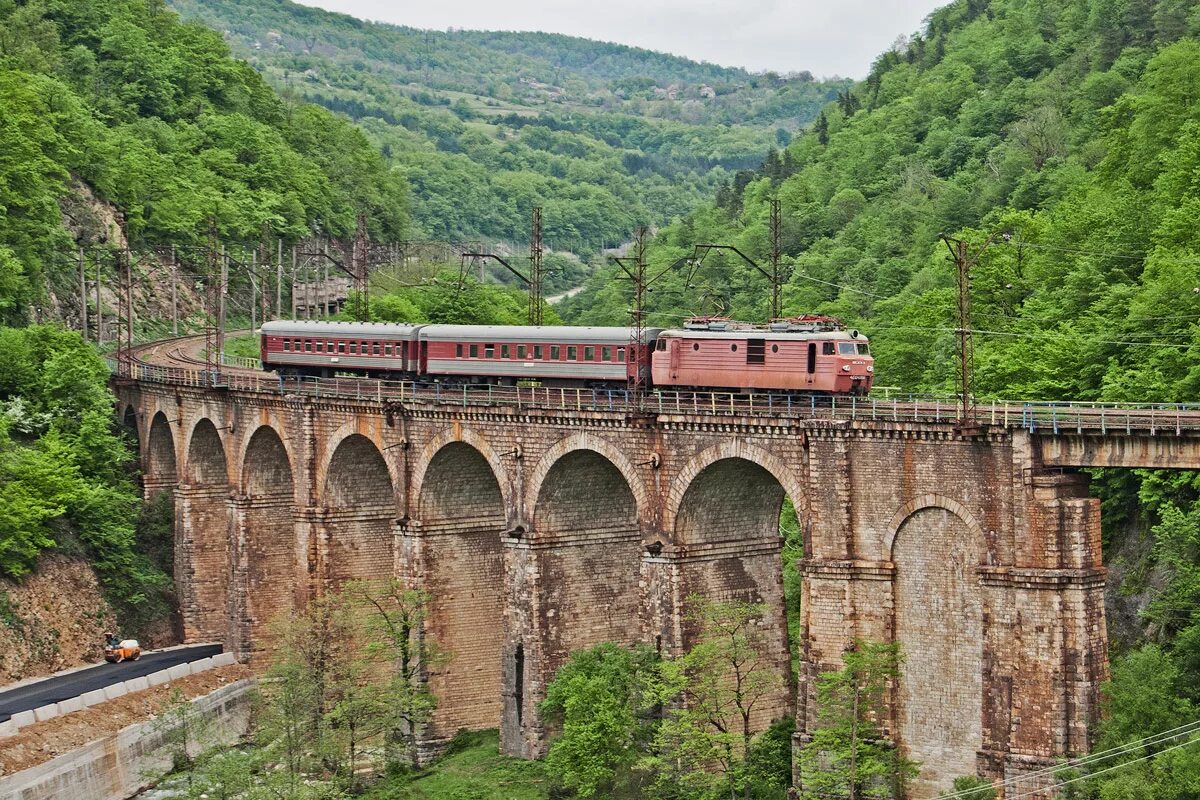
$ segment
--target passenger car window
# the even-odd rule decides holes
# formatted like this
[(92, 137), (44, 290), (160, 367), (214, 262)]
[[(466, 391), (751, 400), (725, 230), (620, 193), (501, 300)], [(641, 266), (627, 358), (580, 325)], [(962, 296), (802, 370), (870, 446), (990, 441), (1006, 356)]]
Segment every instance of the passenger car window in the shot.
[(469, 348), (469, 354), (471, 358), (478, 358), (479, 349), (478, 344), (471, 344)]
[(568, 346), (567, 351), (567, 360), (572, 361), (577, 360), (577, 346)]
[(592, 346), (585, 346), (584, 351), (584, 361), (593, 361), (595, 354), (595, 348)]
[(533, 345), (533, 358), (539, 360), (543, 359), (543, 347), (540, 345)]
[(612, 361), (612, 348), (607, 346), (602, 347), (601, 354), (601, 360), (607, 362)]
[(501, 359), (508, 359), (510, 356), (510, 345), (501, 345)]
[(526, 356), (527, 349), (526, 345), (517, 345), (517, 359), (524, 359)]
[(561, 354), (561, 347), (553, 344), (550, 348), (550, 359), (556, 361), (560, 360)]

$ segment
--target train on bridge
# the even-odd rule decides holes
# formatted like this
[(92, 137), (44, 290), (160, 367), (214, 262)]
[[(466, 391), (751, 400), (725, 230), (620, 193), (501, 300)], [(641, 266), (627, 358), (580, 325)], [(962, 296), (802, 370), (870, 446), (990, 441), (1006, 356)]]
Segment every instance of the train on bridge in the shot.
[(262, 368), (283, 374), (328, 377), (345, 374), (450, 385), (486, 384), (490, 385), (607, 388), (625, 387), (639, 368), (647, 385), (675, 390), (795, 392), (865, 396), (870, 390), (874, 368), (867, 338), (856, 330), (846, 330), (834, 317), (805, 316), (759, 325), (708, 317), (689, 319), (681, 329), (646, 329), (639, 335), (625, 327), (511, 326), (294, 321), (268, 321), (260, 328)]

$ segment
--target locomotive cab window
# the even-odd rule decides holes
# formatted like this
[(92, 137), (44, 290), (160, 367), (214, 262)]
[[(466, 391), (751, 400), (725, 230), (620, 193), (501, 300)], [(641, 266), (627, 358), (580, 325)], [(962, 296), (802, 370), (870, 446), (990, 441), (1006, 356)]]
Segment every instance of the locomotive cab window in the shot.
[(832, 342), (822, 342), (822, 355), (835, 355), (835, 344)]
[(746, 364), (765, 364), (765, 339), (748, 339), (746, 350)]
[(867, 343), (863, 342), (856, 343), (857, 351), (858, 355), (869, 355), (869, 348)]
[(656, 349), (659, 351), (665, 351), (667, 348), (667, 344), (665, 339), (658, 339), (656, 345)]
[(839, 342), (838, 347), (840, 355), (855, 355), (857, 351), (854, 342)]

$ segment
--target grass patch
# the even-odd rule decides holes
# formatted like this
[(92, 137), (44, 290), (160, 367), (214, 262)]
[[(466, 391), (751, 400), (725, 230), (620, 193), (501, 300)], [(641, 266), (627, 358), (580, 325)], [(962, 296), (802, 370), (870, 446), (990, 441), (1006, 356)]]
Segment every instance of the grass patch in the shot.
[(446, 754), (424, 770), (384, 779), (365, 795), (370, 800), (547, 800), (549, 783), (541, 763), (499, 755), (499, 731), (489, 730), (480, 732), (461, 733), (453, 740)]

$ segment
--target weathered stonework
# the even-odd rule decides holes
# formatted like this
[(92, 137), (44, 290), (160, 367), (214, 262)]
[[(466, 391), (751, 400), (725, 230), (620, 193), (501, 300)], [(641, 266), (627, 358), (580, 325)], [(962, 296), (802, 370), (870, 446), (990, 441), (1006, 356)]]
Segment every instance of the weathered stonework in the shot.
[[(814, 682), (858, 638), (901, 641), (908, 660), (892, 696), (887, 731), (923, 767), (911, 797), (932, 797), (963, 772), (1004, 778), (1038, 769), (1058, 757), (1084, 752), (1107, 664), (1098, 502), (1087, 497), (1086, 477), (1063, 471), (1076, 453), (1106, 465), (1122, 454), (1157, 462), (1162, 450), (1128, 443), (1105, 455), (1104, 440), (1056, 443), (1045, 434), (994, 427), (966, 439), (947, 425), (873, 421), (785, 420), (767, 416), (542, 411), (501, 406), (410, 405), (118, 383), (122, 418), (141, 432), (147, 493), (173, 490), (177, 507), (180, 586), (188, 637), (218, 636), (246, 658), (263, 658), (269, 620), (347, 579), (395, 575), (433, 596), (428, 633), (452, 657), (428, 676), (441, 704), (426, 737), (431, 748), (463, 729), (500, 727), (503, 750), (528, 757), (544, 753), (547, 733), (535, 711), (554, 672), (573, 651), (605, 641), (645, 642), (671, 655), (689, 646), (688, 595), (763, 601), (772, 659), (785, 681), (755, 722), (796, 714), (799, 744), (817, 723)], [(791, 676), (777, 526), (783, 498), (793, 501), (805, 538), (801, 674)]]

